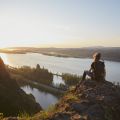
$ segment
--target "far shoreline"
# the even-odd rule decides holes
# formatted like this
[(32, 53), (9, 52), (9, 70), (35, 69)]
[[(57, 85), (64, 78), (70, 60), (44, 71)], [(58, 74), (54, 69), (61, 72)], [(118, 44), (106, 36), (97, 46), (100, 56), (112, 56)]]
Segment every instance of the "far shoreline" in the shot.
[[(74, 58), (87, 59), (92, 59), (92, 57), (88, 57), (86, 56), (87, 57), (83, 56), (85, 57), (81, 56), (73, 56), (67, 55), (57, 54), (53, 54), (46, 52), (28, 52), (30, 51), (26, 52), (24, 52), (18, 51), (20, 52), (12, 51), (8, 52), (10, 51), (5, 52), (7, 51), (4, 52), (0, 51), (0, 53), (7, 54), (25, 54), (32, 53), (30, 54), (35, 53), (40, 54), (48, 56), (52, 56), (62, 58)], [(103, 60), (106, 60), (104, 61), (116, 62), (120, 62), (120, 60), (117, 60), (113, 59), (115, 60), (107, 58)]]

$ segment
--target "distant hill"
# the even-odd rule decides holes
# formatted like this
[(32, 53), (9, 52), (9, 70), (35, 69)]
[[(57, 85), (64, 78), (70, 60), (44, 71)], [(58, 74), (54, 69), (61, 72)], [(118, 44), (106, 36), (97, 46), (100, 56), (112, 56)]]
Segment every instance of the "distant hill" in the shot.
[[(26, 47), (20, 47), (10, 48), (6, 50), (0, 50), (0, 52), (15, 53), (25, 53), (29, 52), (36, 53), (41, 53), (47, 55), (61, 57), (69, 57), (84, 58), (92, 58), (92, 56), (94, 52), (98, 52), (102, 53), (103, 57), (104, 60), (117, 61), (119, 61), (120, 63), (120, 47), (107, 47), (97, 46), (95, 46), (93, 47), (76, 48), (42, 48)], [(11, 50), (12, 48), (12, 52)]]
[(21, 89), (19, 87), (15, 80), (11, 79), (11, 78), (4, 64), (4, 63), (0, 57), (0, 113), (2, 113), (6, 116), (16, 116), (20, 113), (24, 113), (25, 112), (31, 114), (33, 114), (40, 111), (41, 109), (40, 105), (36, 103), (34, 97), (32, 95), (28, 95)]

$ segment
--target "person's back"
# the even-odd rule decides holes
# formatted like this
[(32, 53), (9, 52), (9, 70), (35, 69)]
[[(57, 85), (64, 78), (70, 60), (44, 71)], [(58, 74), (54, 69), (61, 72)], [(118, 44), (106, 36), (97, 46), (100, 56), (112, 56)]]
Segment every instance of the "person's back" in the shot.
[(93, 79), (98, 81), (102, 81), (105, 80), (105, 65), (103, 61), (94, 61), (91, 66), (93, 73)]

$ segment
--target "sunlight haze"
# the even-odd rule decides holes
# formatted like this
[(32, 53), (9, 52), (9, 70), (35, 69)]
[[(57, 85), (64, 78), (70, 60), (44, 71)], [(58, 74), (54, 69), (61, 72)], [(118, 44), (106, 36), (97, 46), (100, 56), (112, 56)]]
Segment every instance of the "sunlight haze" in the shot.
[(97, 46), (113, 46), (120, 47), (120, 0), (0, 0), (0, 48), (8, 47), (23, 46), (47, 47), (76, 47)]

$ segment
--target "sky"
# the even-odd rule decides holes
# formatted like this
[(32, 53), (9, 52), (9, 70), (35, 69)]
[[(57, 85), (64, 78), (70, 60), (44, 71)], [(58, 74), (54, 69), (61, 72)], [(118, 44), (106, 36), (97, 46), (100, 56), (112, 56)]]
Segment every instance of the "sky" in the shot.
[(120, 47), (120, 0), (0, 0), (0, 48), (8, 47), (23, 46), (46, 47), (77, 47), (98, 46), (107, 46), (107, 47), (111, 46)]

